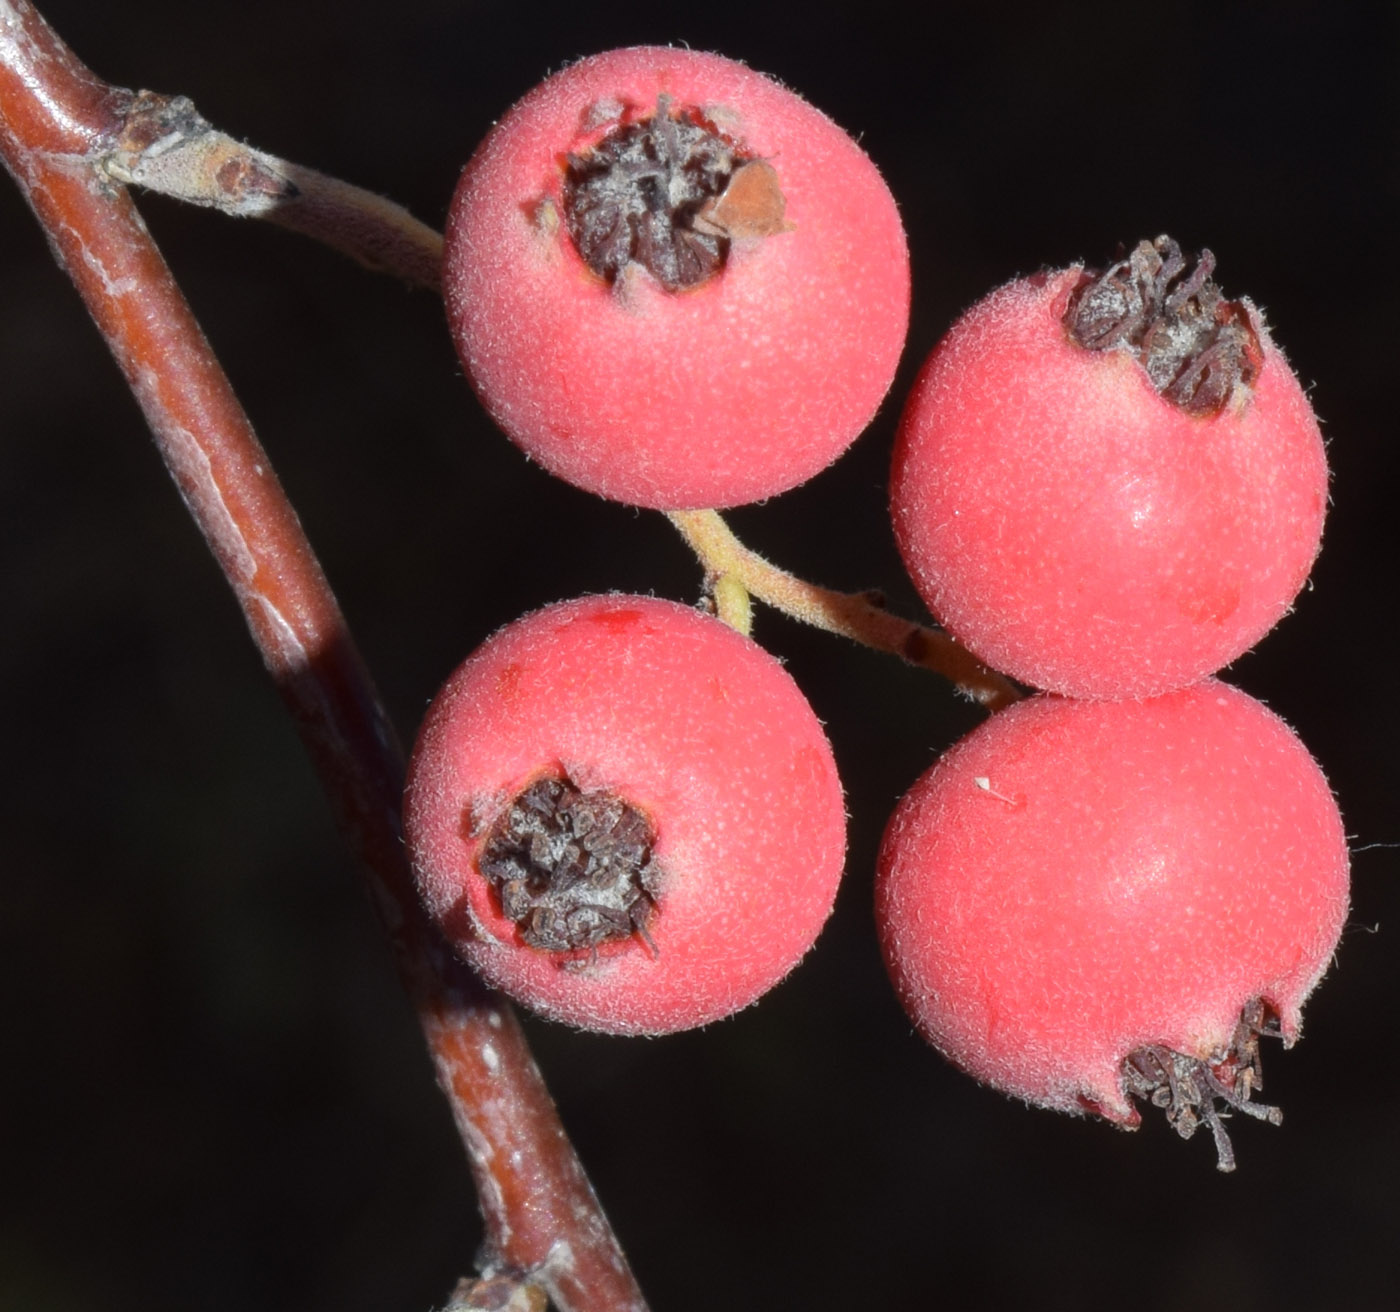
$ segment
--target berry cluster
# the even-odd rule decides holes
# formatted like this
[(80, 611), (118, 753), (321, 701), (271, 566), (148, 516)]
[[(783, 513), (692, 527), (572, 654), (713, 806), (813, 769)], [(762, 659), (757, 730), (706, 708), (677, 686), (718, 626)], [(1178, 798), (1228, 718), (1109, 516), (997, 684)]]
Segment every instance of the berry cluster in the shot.
[[(1208, 1125), (1226, 1170), (1234, 1160), (1221, 1120), (1231, 1109), (1275, 1121), (1278, 1112), (1257, 1102), (1260, 1036), (1297, 1037), (1302, 1003), (1330, 961), (1347, 907), (1348, 853), (1333, 797), (1309, 754), (1273, 713), (1212, 676), (1271, 629), (1304, 584), (1318, 548), (1328, 489), (1323, 443), (1309, 403), (1252, 303), (1223, 296), (1208, 251), (1193, 261), (1163, 237), (1098, 272), (1079, 266), (1010, 283), (964, 315), (926, 362), (903, 414), (892, 476), (891, 513), (901, 554), (935, 617), (979, 659), (1042, 692), (1001, 712), (948, 752), (899, 802), (878, 857), (877, 920), (892, 979), (917, 1026), (945, 1055), (983, 1081), (1034, 1103), (1136, 1124), (1135, 1098), (1160, 1107), (1183, 1137)], [(873, 165), (843, 131), (787, 89), (719, 56), (643, 46), (589, 58), (546, 80), (503, 117), (465, 168), (450, 215), (444, 276), (450, 323), (471, 384), (509, 438), (556, 475), (603, 497), (675, 512), (740, 504), (790, 489), (833, 461), (867, 423), (888, 390), (907, 330), (910, 272), (898, 211)], [(422, 895), (454, 946), (487, 980), (548, 1017), (600, 1031), (659, 1034), (706, 1023), (749, 1004), (797, 964), (830, 913), (845, 854), (845, 810), (830, 747), (802, 693), (771, 656), (715, 617), (653, 598), (604, 595), (550, 606), (498, 632), (456, 671), (431, 707), (414, 753), (405, 822)]]

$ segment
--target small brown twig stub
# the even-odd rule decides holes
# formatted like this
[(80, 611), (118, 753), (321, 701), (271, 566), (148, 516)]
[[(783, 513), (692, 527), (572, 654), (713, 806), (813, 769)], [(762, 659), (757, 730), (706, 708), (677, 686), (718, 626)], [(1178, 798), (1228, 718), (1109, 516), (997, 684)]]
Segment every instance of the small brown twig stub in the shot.
[(132, 98), (111, 151), (98, 161), (98, 166), (119, 183), (138, 186), (190, 203), (215, 208), (232, 217), (261, 218), (315, 238), (370, 267), (435, 291), (440, 287), (442, 236), (393, 202), (300, 165), (293, 164), (239, 142), (214, 128), (186, 97), (140, 91)]

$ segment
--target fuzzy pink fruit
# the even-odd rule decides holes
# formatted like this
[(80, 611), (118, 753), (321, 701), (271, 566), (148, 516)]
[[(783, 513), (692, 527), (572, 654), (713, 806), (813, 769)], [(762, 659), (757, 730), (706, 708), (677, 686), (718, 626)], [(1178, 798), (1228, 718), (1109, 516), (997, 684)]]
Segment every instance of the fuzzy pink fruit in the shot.
[(844, 860), (845, 818), (841, 787), (827, 739), (801, 691), (773, 657), (718, 621), (672, 602), (611, 594), (562, 603), (531, 614), (495, 634), (454, 673), (431, 706), (414, 751), (406, 800), (407, 838), (422, 897), (456, 949), (491, 983), (545, 1016), (596, 1031), (657, 1034), (699, 1026), (745, 1007), (787, 974), (812, 944), (831, 909)]
[(1276, 1030), (1289, 1045), (1298, 1037), (1301, 1006), (1332, 958), (1347, 910), (1349, 858), (1341, 820), (1324, 776), (1291, 730), (1259, 702), (1215, 679), (1153, 700), (1108, 703), (1039, 696), (999, 713), (953, 747), (904, 797), (889, 823), (878, 862), (877, 915), (886, 959), (900, 997), (921, 1032), (949, 1059), (986, 1084), (1040, 1106), (1093, 1112), (1130, 1127), (1140, 1119), (1129, 1095), (1158, 1098), (1184, 1137), (1205, 1121), (1216, 1134), (1224, 1169), (1232, 1163), (1215, 1102), (1277, 1120), (1248, 1097), (1258, 1082), (1257, 1036)]
[(832, 463), (869, 422), (891, 383), (908, 325), (909, 273), (905, 236), (893, 199), (871, 161), (841, 129), (797, 95), (730, 59), (681, 49), (637, 46), (588, 58), (549, 78), (511, 109), (484, 140), (464, 172), (449, 214), (444, 284), (449, 320), (467, 373), (492, 417), (525, 452), (561, 478), (602, 496), (655, 509), (740, 505), (788, 490)]
[[(1092, 288), (1082, 267), (1012, 283), (989, 296), (957, 322), (923, 368), (903, 415), (892, 484), (893, 525), (906, 565), (932, 613), (983, 661), (1037, 687), (1084, 697), (1148, 696), (1183, 686), (1223, 667), (1257, 642), (1287, 610), (1305, 581), (1319, 546), (1327, 498), (1327, 465), (1318, 424), (1300, 385), (1249, 302), (1225, 302), (1209, 279), (1210, 254), (1190, 276), (1174, 242), (1143, 243)], [(1085, 347), (1074, 340), (1067, 318), (1078, 307)]]

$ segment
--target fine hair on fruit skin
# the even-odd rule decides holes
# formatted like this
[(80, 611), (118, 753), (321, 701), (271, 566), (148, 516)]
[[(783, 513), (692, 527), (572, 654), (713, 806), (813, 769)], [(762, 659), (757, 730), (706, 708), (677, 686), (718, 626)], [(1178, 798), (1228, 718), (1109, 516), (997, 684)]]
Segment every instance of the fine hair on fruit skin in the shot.
[[(776, 659), (717, 620), (675, 602), (609, 594), (548, 606), (498, 631), (451, 676), (428, 712), (411, 761), (404, 822), (420, 893), (455, 949), (491, 983), (539, 1013), (583, 1029), (657, 1035), (709, 1023), (746, 1006), (787, 974), (812, 944), (831, 910), (844, 861), (845, 815), (841, 786), (826, 737), (804, 696)], [(565, 879), (551, 883), (544, 872), (563, 862)]]
[(869, 423), (891, 384), (907, 330), (910, 287), (908, 250), (898, 210), (875, 165), (845, 132), (801, 97), (732, 59), (669, 47), (634, 47), (592, 56), (550, 77), (507, 111), (463, 171), (447, 224), (443, 289), (449, 322), (468, 377), (494, 420), (526, 454), (569, 483), (613, 500), (664, 510), (711, 508), (757, 501), (799, 485), (834, 461)]
[(953, 1063), (995, 1088), (1037, 1105), (1075, 1113), (1090, 1110), (1124, 1127), (1139, 1122), (1124, 1062), (1146, 1048), (1182, 1056), (1233, 1081), (1240, 1020), (1256, 1001), (1266, 1004), (1286, 1045), (1299, 1037), (1302, 1004), (1330, 963), (1348, 909), (1349, 853), (1336, 803), (1321, 772), (1291, 730), (1259, 702), (1217, 680), (1155, 698), (1107, 703), (1040, 695), (999, 712), (950, 749), (905, 795), (888, 824), (877, 865), (877, 925), (896, 991), (921, 1032)]
[[(1080, 316), (1107, 338), (1107, 349), (1079, 345), (1067, 320), (1094, 276), (1081, 265), (1014, 281), (987, 296), (958, 320), (927, 360), (905, 405), (893, 464), (891, 506), (896, 538), (909, 573), (934, 616), (984, 662), (1033, 687), (1073, 696), (1107, 698), (1154, 696), (1216, 672), (1254, 646), (1290, 609), (1317, 557), (1328, 498), (1328, 472), (1321, 431), (1306, 395), (1256, 309), (1246, 300), (1224, 302), (1208, 277), (1214, 259), (1204, 257), (1193, 275), (1170, 239), (1162, 238), (1100, 276), (1112, 281), (1089, 305), (1118, 298), (1123, 322), (1118, 333), (1103, 332), (1112, 315)], [(1224, 321), (1222, 338), (1202, 337), (1192, 322), (1183, 347), (1173, 349), (1181, 326), (1160, 323), (1132, 302), (1144, 292), (1169, 307)]]

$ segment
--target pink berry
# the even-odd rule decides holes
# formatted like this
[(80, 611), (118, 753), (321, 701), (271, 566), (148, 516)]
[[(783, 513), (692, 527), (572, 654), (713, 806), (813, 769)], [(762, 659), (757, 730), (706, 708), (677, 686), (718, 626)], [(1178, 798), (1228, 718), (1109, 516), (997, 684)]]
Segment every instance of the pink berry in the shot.
[(1130, 1095), (1161, 1105), (1184, 1138), (1205, 1122), (1216, 1136), (1222, 1170), (1234, 1163), (1215, 1103), (1277, 1122), (1279, 1113), (1249, 1100), (1259, 1083), (1258, 1037), (1277, 1032), (1288, 1046), (1299, 1036), (1300, 1008), (1333, 956), (1348, 906), (1348, 850), (1336, 805), (1320, 770), (1290, 729), (1257, 701), (1215, 679), (1206, 682), (1145, 701), (1089, 702), (1042, 696), (1011, 706), (959, 742), (903, 797), (888, 826), (879, 859), (876, 912), (888, 967), (906, 1009), (929, 1041), (958, 1066), (987, 1084), (1039, 1106), (1095, 1113), (1128, 1128), (1140, 1120)]
[(1176, 244), (1162, 237), (1097, 276), (1080, 267), (1013, 282), (974, 307), (954, 326), (923, 368), (903, 416), (893, 475), (892, 508), (898, 544), (915, 583), (934, 614), (983, 661), (1037, 687), (1084, 697), (1148, 696), (1186, 685), (1228, 664), (1256, 643), (1288, 609), (1307, 577), (1319, 546), (1327, 496), (1327, 466), (1318, 424), (1302, 389), (1249, 301), (1225, 302), (1209, 277), (1214, 261), (1207, 251), (1190, 274)]
[(908, 324), (909, 272), (905, 237), (893, 199), (871, 161), (841, 129), (797, 95), (728, 58), (680, 49), (637, 46), (590, 57), (547, 79), (510, 110), (485, 139), (463, 173), (448, 221), (444, 290), (458, 352), (484, 405), (513, 441), (555, 475), (601, 496), (652, 508), (680, 509), (743, 504), (793, 488), (833, 462), (869, 422), (891, 383)]
[(545, 1016), (596, 1031), (657, 1034), (703, 1025), (748, 1005), (788, 973), (811, 945), (831, 910), (844, 859), (845, 817), (841, 787), (826, 736), (800, 690), (774, 658), (721, 623), (679, 604), (645, 597), (609, 595), (553, 605), (515, 622), (488, 640), (450, 678), (428, 712), (411, 763), (404, 822), (422, 897), (456, 949), (486, 980)]

